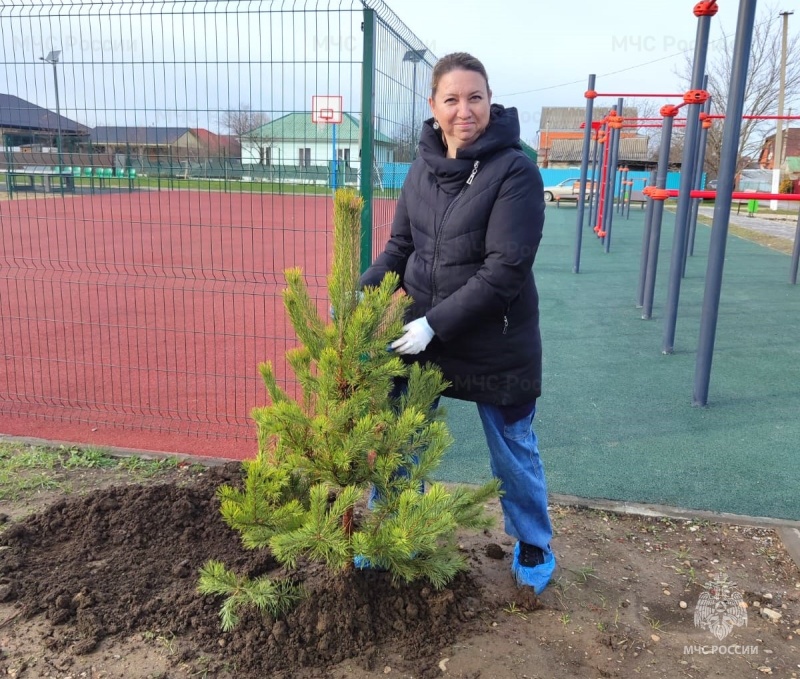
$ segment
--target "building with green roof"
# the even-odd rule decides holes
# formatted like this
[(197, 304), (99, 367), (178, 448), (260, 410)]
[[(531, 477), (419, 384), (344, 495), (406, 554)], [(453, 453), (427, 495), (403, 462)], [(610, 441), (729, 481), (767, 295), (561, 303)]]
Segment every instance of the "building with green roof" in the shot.
[[(313, 123), (310, 111), (289, 113), (242, 135), (242, 166), (292, 166), (302, 168), (329, 166), (333, 157), (333, 125)], [(336, 157), (346, 169), (358, 169), (360, 162), (360, 121), (349, 113), (343, 113), (342, 123), (336, 125)], [(380, 132), (376, 132), (374, 143), (375, 162), (379, 164), (393, 162), (396, 142)]]

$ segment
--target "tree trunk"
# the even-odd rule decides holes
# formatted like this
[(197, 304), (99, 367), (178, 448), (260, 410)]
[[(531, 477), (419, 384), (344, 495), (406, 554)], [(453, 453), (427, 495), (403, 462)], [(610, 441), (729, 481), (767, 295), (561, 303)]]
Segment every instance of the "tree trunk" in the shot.
[(352, 535), (353, 531), (354, 511), (352, 507), (347, 509), (342, 518), (342, 522), (344, 531), (348, 538)]

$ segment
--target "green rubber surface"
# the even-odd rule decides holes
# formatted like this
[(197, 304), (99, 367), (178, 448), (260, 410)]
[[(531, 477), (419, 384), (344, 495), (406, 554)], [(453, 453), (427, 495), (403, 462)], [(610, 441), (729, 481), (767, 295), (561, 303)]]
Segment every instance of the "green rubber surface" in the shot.
[[(729, 235), (707, 408), (691, 405), (710, 231), (710, 227), (698, 225), (695, 250), (682, 283), (674, 354), (663, 356), (661, 349), (674, 214), (665, 210), (652, 320), (644, 321), (636, 304), (644, 211), (632, 207), (629, 221), (615, 214), (610, 253), (606, 253), (590, 227), (584, 231), (580, 274), (573, 274), (576, 207), (548, 207), (544, 236), (534, 269), (539, 290), (544, 356), (544, 384), (534, 425), (551, 493), (800, 520), (800, 287), (788, 284), (790, 256)], [(476, 484), (490, 478), (488, 451), (474, 404), (443, 398), (455, 442), (436, 474), (440, 480)]]

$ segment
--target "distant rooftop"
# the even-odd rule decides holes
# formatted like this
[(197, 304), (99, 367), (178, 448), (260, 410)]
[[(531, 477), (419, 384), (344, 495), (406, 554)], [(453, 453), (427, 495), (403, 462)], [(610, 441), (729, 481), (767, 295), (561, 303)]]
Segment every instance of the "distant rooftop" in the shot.
[(57, 132), (59, 128), (64, 133), (85, 134), (89, 132), (89, 128), (75, 121), (13, 95), (0, 93), (0, 127), (24, 130), (36, 131)]

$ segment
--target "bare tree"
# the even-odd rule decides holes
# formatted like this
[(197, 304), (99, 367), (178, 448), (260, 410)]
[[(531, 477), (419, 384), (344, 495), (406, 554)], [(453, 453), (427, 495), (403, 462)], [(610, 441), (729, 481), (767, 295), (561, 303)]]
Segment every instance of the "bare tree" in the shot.
[(391, 136), (392, 141), (393, 157), (395, 162), (411, 162), (416, 156), (416, 152), (415, 145), (420, 132), (412, 130), (410, 120), (397, 123), (394, 128), (394, 132)]
[[(640, 124), (648, 126), (626, 131), (634, 131), (647, 139), (647, 150), (649, 159), (653, 159), (657, 158), (660, 142), (661, 130), (657, 127), (660, 123), (656, 120), (644, 121)], [(626, 101), (626, 108), (630, 107), (636, 109), (639, 118), (660, 118), (660, 108), (663, 102), (658, 102), (651, 99), (643, 99), (633, 98)]]
[(237, 137), (242, 147), (243, 155), (247, 147), (254, 152), (258, 159), (257, 164), (263, 166), (271, 163), (269, 152), (273, 142), (272, 136), (264, 133), (263, 127), (270, 121), (269, 116), (263, 112), (251, 110), (250, 104), (241, 103), (238, 110), (229, 110), (222, 113), (219, 119), (219, 123)]
[[(778, 9), (772, 4), (761, 11), (754, 28), (745, 94), (744, 115), (776, 115), (780, 78), (782, 23)], [(710, 45), (706, 68), (709, 78), (708, 90), (712, 98), (712, 113), (725, 114), (731, 74), (734, 43), (734, 36), (725, 34), (722, 38)], [(744, 119), (742, 123), (737, 164), (737, 173), (758, 157), (765, 137), (775, 133), (775, 121), (764, 121)], [(789, 37), (787, 48), (787, 63), (785, 97), (788, 106), (800, 98), (800, 33)], [(706, 155), (705, 170), (713, 176), (718, 175), (723, 126), (721, 121), (716, 121), (709, 131)], [(687, 85), (691, 82), (692, 56), (688, 54), (686, 63), (679, 75)]]

